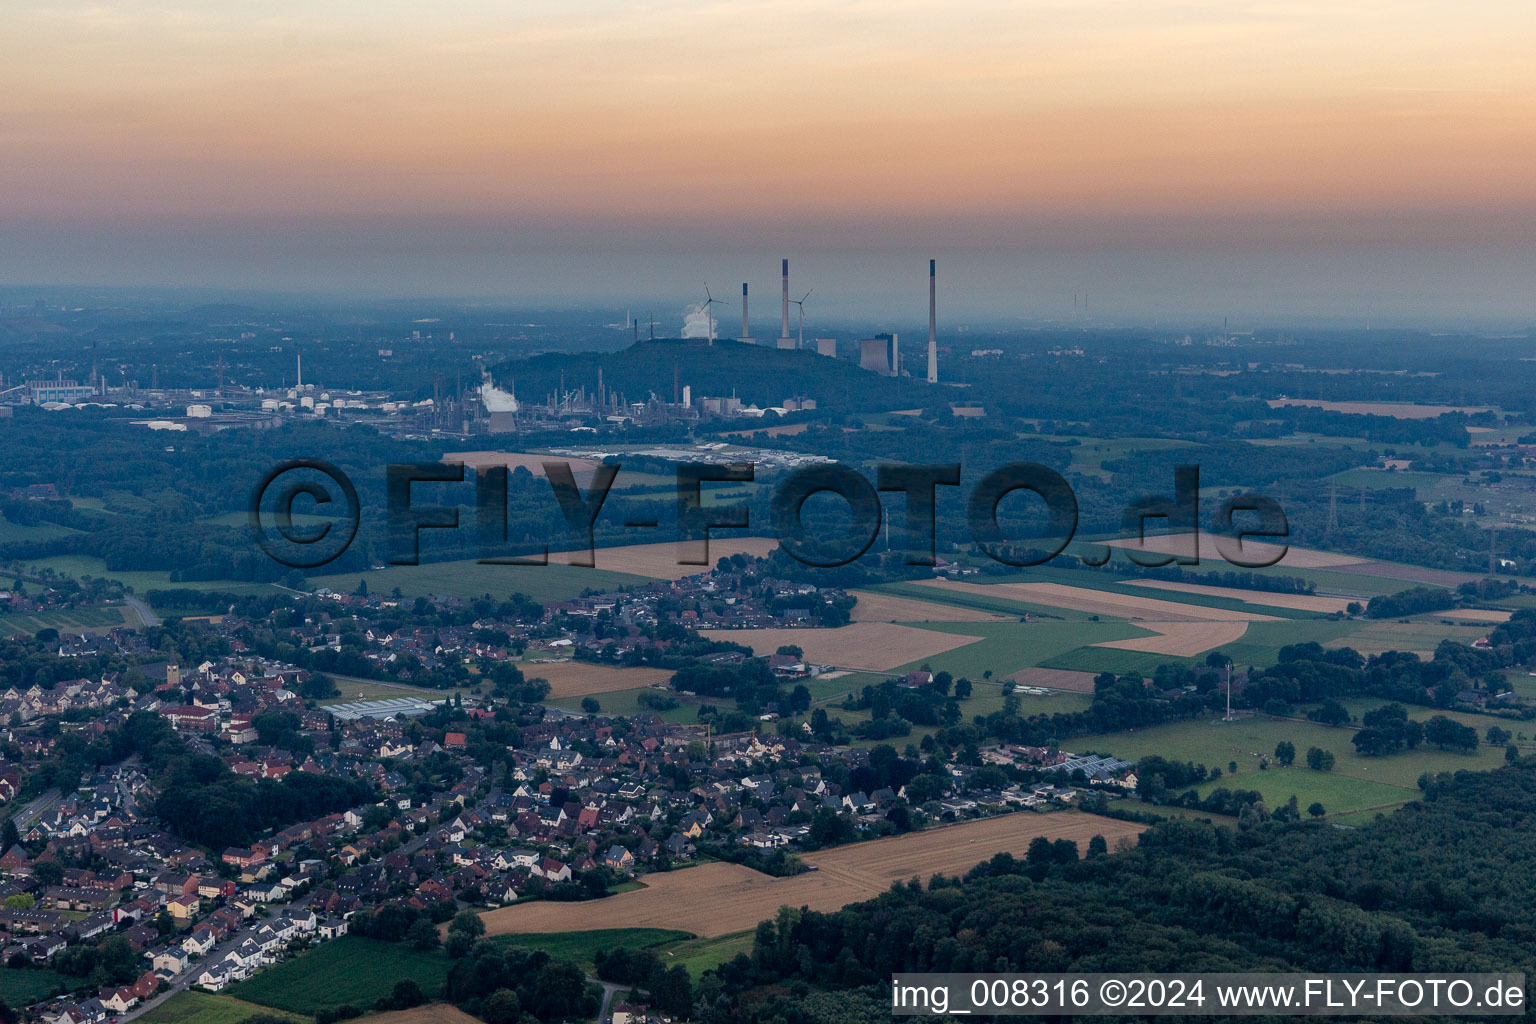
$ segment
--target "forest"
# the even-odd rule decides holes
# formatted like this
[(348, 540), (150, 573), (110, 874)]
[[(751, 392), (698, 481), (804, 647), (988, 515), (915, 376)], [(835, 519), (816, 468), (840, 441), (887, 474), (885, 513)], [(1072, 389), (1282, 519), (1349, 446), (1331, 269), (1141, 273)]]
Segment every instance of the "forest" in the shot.
[(1193, 821), (1166, 821), (1144, 833), (1135, 848), (1106, 856), (1102, 842), (1083, 859), (1038, 839), (1024, 859), (1001, 853), (958, 878), (913, 879), (872, 900), (830, 914), (787, 908), (757, 928), (751, 953), (740, 955), (696, 986), (696, 1017), (708, 1024), (886, 1020), (889, 978), (893, 972), (1130, 971), (1523, 971), (1536, 938), (1536, 850), (1528, 840), (1536, 824), (1536, 765), (1528, 760), (1492, 773), (1465, 772), (1425, 779), (1423, 800), (1361, 828), (1339, 829), (1312, 822), (1271, 822), (1242, 832)]

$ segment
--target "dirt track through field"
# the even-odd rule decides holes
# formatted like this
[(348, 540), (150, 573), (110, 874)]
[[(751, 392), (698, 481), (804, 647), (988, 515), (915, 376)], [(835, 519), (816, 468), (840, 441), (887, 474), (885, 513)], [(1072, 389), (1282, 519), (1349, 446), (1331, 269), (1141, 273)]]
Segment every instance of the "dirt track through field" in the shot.
[(1323, 613), (1344, 612), (1352, 600), (1348, 598), (1322, 597), (1305, 594), (1279, 593), (1167, 581), (1131, 581), (1129, 585), (1147, 588), (1233, 599), (1265, 606)]
[(801, 647), (805, 659), (813, 664), (832, 665), (842, 668), (881, 672), (976, 642), (983, 638), (880, 622), (858, 622), (834, 629), (817, 628), (793, 629), (788, 628), (700, 630), (702, 636), (751, 646), (755, 656), (772, 655), (780, 646), (791, 645)]
[(551, 687), (549, 697), (554, 698), (579, 697), (601, 693), (632, 689), (666, 683), (673, 673), (667, 670), (640, 667), (628, 668), (591, 664), (572, 660), (540, 664), (526, 663), (518, 665), (526, 678), (540, 677), (547, 680)]
[(892, 595), (874, 591), (857, 590), (852, 592), (858, 600), (850, 616), (854, 622), (926, 622), (1011, 621), (1010, 617), (952, 605)]
[(925, 581), (922, 585), (982, 596), (999, 597), (1072, 610), (1137, 620), (1203, 622), (1218, 621), (1241, 622), (1274, 620), (1278, 617), (1259, 613), (1213, 608), (1153, 598), (1148, 598), (1051, 583), (1006, 583), (981, 585), (942, 580)]
[(1237, 641), (1245, 634), (1248, 623), (1224, 621), (1200, 622), (1176, 621), (1172, 622), (1138, 621), (1137, 626), (1158, 632), (1157, 636), (1102, 642), (1092, 646), (1137, 651), (1183, 657), (1193, 656), (1213, 648)]
[(959, 875), (1000, 851), (1023, 857), (1035, 836), (1076, 841), (1081, 853), (1093, 835), (1103, 835), (1113, 852), (1121, 839), (1138, 835), (1146, 826), (1070, 811), (1043, 814), (1022, 812), (808, 854), (803, 859), (819, 869), (789, 878), (774, 878), (742, 866), (718, 862), (643, 877), (646, 887), (602, 900), (574, 903), (535, 901), (482, 914), (489, 935), (555, 932), (610, 928), (645, 927), (681, 929), (709, 938), (750, 929), (785, 905), (828, 912), (879, 895), (894, 882), (936, 874)]

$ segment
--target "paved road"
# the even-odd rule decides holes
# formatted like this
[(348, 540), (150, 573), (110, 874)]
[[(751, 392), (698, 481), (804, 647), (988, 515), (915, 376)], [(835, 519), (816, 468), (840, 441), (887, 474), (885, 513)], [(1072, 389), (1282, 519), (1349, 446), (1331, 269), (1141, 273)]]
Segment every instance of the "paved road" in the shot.
[(14, 815), (18, 829), (25, 831), (50, 812), (62, 801), (62, 793), (55, 787), (47, 791), (27, 804), (18, 812)]
[[(254, 918), (247, 922), (247, 926), (219, 944), (202, 957), (189, 965), (188, 969), (171, 982), (168, 989), (119, 1016), (119, 1024), (124, 1024), (138, 1017), (189, 987), (208, 965), (217, 964), (225, 955), (243, 942), (251, 925), (259, 925), (264, 919)], [(308, 904), (312, 894), (307, 894), (287, 903), (269, 905), (270, 918), (277, 918), (288, 908), (299, 909)]]
[(137, 615), (145, 628), (153, 627), (160, 624), (160, 620), (146, 602), (132, 595), (125, 595), (124, 601)]
[(610, 1007), (616, 993), (620, 991), (627, 991), (630, 986), (604, 982), (596, 979), (592, 979), (603, 987), (603, 997), (596, 1020), (597, 1024), (604, 1024), (608, 1020)]

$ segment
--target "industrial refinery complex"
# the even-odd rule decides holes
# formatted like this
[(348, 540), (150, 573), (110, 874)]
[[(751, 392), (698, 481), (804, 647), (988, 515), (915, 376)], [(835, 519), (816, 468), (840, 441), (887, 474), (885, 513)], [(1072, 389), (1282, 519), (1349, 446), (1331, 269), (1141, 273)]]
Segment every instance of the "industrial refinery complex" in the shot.
[[(795, 393), (794, 380), (787, 380), (777, 404), (747, 402), (731, 394), (699, 394), (676, 366), (670, 402), (650, 391), (642, 400), (605, 384), (600, 367), (592, 381), (567, 384), (562, 373), (558, 387), (543, 395), (519, 397), (515, 379), (500, 380), (483, 371), (478, 382), (459, 381), (449, 388), (436, 379), (431, 397), (305, 382), (302, 350), (294, 350), (294, 383), (271, 387), (227, 383), (221, 357), (213, 386), (205, 388), (161, 388), (156, 381), (123, 380), (112, 386), (100, 371), (93, 346), (90, 379), (83, 381), (63, 377), (0, 383), (0, 416), (9, 415), (15, 405), (29, 405), (59, 412), (93, 406), (124, 409), (144, 414), (133, 421), (152, 431), (208, 433), (236, 427), (271, 428), (296, 419), (320, 419), (365, 424), (397, 437), (475, 436), (555, 429), (594, 432), (605, 426), (683, 424), (716, 419), (759, 419), (815, 410), (816, 400)], [(780, 350), (813, 352), (822, 358), (847, 358), (864, 371), (888, 377), (915, 376), (904, 360), (896, 333), (880, 333), (844, 344), (831, 337), (814, 337), (808, 346), (804, 336), (805, 303), (813, 292), (791, 299), (789, 258), (781, 259), (780, 336), (760, 344)], [(705, 301), (688, 313), (681, 341), (716, 344), (715, 299), (705, 286)], [(931, 384), (938, 383), (936, 260), (928, 260), (928, 341), (925, 378)], [(759, 345), (751, 334), (748, 283), (741, 287), (741, 331), (731, 344)], [(626, 323), (639, 342), (639, 322)], [(797, 306), (797, 321), (791, 325), (790, 305)]]

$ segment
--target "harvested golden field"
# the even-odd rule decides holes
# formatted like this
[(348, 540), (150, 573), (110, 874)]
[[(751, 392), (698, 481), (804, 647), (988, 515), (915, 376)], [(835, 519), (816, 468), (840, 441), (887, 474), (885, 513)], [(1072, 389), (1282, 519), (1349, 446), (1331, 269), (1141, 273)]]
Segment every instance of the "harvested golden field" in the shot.
[[(1360, 563), (1366, 560), (1354, 556), (1289, 546), (1277, 565), (1290, 568), (1322, 568)], [(1165, 554), (1176, 553), (1182, 554), (1188, 551), (1188, 534), (1158, 535), (1146, 538), (1144, 543), (1131, 539), (1119, 539), (1101, 542), (1111, 547), (1132, 548)], [(1199, 535), (1199, 557), (1201, 561), (1225, 565), (1225, 558), (1218, 549), (1215, 536), (1206, 531)], [(1280, 546), (1249, 539), (1240, 545), (1244, 557), (1251, 559), (1269, 559), (1280, 553)], [(1236, 542), (1229, 538), (1223, 540), (1223, 546), (1231, 547)]]
[(986, 585), (963, 583), (947, 580), (922, 581), (922, 585), (986, 596), (997, 597), (1102, 615), (1167, 622), (1176, 621), (1219, 621), (1242, 622), (1272, 620), (1277, 617), (1259, 613), (1206, 607), (1153, 598), (1146, 598), (1053, 583), (1003, 583)]
[(1088, 693), (1093, 693), (1095, 673), (1090, 672), (1039, 667), (1028, 667), (1010, 674), (1004, 678), (1023, 686), (1041, 687), (1066, 691)]
[(774, 654), (779, 646), (793, 645), (801, 648), (805, 659), (812, 663), (858, 670), (881, 672), (976, 642), (982, 638), (879, 622), (857, 622), (838, 628), (786, 628), (699, 630), (702, 636), (748, 645), (757, 656)]
[(664, 684), (671, 678), (672, 671), (652, 668), (597, 665), (572, 660), (547, 663), (524, 663), (518, 666), (526, 677), (539, 677), (549, 681), (551, 688), (549, 696), (553, 698), (578, 697), (621, 690)]
[[(776, 539), (755, 537), (712, 537), (708, 548), (709, 566), (679, 564), (678, 546), (672, 542), (596, 548), (594, 555), (594, 568), (661, 579), (677, 579), (706, 572), (721, 558), (741, 553), (761, 558), (769, 554), (779, 545)], [(569, 565), (575, 557), (586, 558), (587, 551), (573, 552), (550, 552), (550, 561)]]
[(1508, 622), (1513, 612), (1502, 610), (1466, 609), (1456, 609), (1434, 613), (1433, 617), (1473, 622), (1488, 623), (1499, 623)]
[(874, 591), (855, 590), (851, 592), (858, 600), (850, 616), (854, 622), (928, 622), (1009, 621), (1009, 617), (972, 609), (892, 595)]
[(1298, 594), (1275, 593), (1197, 584), (1150, 580), (1130, 582), (1132, 586), (1234, 599), (1265, 606), (1323, 613), (1345, 612), (1352, 599)]
[(1307, 406), (1348, 414), (1375, 415), (1404, 419), (1431, 419), (1450, 412), (1473, 413), (1492, 411), (1492, 407), (1484, 406), (1471, 407), (1387, 402), (1340, 402), (1319, 400), (1287, 398), (1267, 401), (1271, 408), (1286, 406)]
[(819, 870), (788, 878), (774, 878), (739, 865), (716, 862), (682, 870), (644, 876), (645, 887), (601, 900), (577, 903), (535, 901), (482, 914), (489, 935), (636, 927), (674, 928), (710, 937), (748, 930), (786, 905), (828, 912), (881, 894), (893, 882), (940, 873), (956, 875), (1002, 851), (1022, 857), (1035, 836), (1072, 839), (1082, 851), (1093, 834), (1103, 835), (1114, 851), (1121, 839), (1137, 836), (1146, 826), (1070, 811), (1045, 814), (1022, 812), (808, 854), (803, 859)]
[(1158, 632), (1157, 636), (1102, 642), (1092, 646), (1138, 651), (1182, 657), (1193, 656), (1213, 648), (1234, 642), (1245, 634), (1248, 623), (1241, 621), (1214, 621), (1200, 622), (1178, 621), (1161, 622), (1153, 621), (1137, 621), (1137, 626)]

